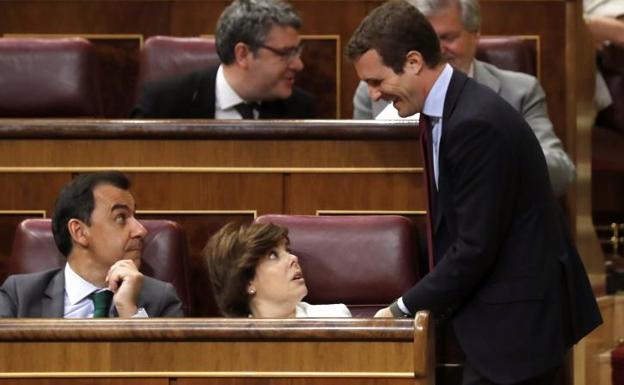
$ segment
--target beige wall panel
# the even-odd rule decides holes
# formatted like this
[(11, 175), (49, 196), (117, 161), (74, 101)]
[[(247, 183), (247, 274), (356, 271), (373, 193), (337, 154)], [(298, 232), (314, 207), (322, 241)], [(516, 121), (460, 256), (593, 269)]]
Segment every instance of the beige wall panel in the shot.
[(191, 378), (178, 378), (177, 385), (272, 385), (365, 385), (414, 385), (414, 379), (410, 378), (333, 378), (259, 378), (251, 380), (250, 379), (230, 378), (205, 379)]
[(61, 187), (71, 179), (71, 172), (61, 172), (59, 173), (0, 173), (0, 210), (46, 210), (50, 215), (57, 195)]
[(0, 140), (0, 167), (182, 167), (384, 167), (413, 167), (420, 163), (418, 140), (378, 140), (374, 141), (340, 140), (191, 140), (41, 140), (37, 139), (23, 140)]
[(259, 213), (281, 212), (283, 197), (281, 174), (247, 174), (239, 173), (231, 174), (221, 173), (215, 174), (205, 173), (129, 173), (133, 180), (133, 191), (140, 210), (255, 210)]
[(422, 184), (422, 178), (420, 173), (388, 173), (384, 174), (291, 174), (286, 181), (285, 195), (288, 200), (285, 205), (285, 213), (315, 215), (317, 210), (371, 210), (375, 211), (392, 210), (425, 210), (424, 199), (424, 190)]
[(0, 379), (0, 385), (86, 385), (84, 384), (93, 385), (170, 385), (171, 383), (168, 378), (121, 378), (90, 378), (86, 379), (82, 378), (59, 378), (55, 379), (29, 378), (15, 378), (11, 379)]

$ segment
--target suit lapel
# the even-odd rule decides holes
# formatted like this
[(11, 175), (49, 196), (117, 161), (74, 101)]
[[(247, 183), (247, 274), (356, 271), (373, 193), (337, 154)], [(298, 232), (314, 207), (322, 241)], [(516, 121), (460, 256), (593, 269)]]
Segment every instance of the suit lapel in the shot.
[(52, 279), (45, 290), (41, 305), (41, 317), (46, 318), (62, 318), (64, 314), (64, 269), (60, 269), (59, 271)]
[(192, 102), (190, 109), (190, 117), (197, 118), (208, 118), (213, 119), (215, 115), (216, 85), (216, 78), (218, 67), (217, 67), (201, 73), (193, 87)]

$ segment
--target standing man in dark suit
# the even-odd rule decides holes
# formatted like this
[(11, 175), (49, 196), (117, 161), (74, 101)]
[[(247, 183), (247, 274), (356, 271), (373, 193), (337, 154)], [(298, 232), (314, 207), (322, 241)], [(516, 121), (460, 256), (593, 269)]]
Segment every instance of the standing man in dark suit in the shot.
[(549, 182), (544, 155), (535, 136), (521, 115), (491, 90), (442, 62), (438, 39), (427, 19), (414, 7), (403, 0), (391, 0), (374, 10), (359, 26), (347, 46), (347, 55), (354, 63), (358, 76), (368, 84), (370, 96), (374, 100), (381, 98), (391, 101), (402, 118), (421, 111), (426, 171), (430, 177), (425, 183), (429, 188), (430, 272), (393, 304), (379, 311), (376, 316), (411, 316), (420, 309), (430, 309), (438, 318), (448, 318), (466, 357), (463, 375), (463, 384), (551, 384), (568, 348), (601, 323), (601, 318), (581, 260), (567, 236)]
[(172, 285), (146, 276), (139, 272), (143, 242), (147, 231), (135, 217), (135, 201), (129, 190), (130, 181), (120, 172), (100, 172), (102, 173), (80, 175), (63, 188), (56, 202), (52, 220), (52, 230), (57, 247), (67, 258), (67, 262), (63, 268), (34, 273), (9, 276), (0, 289), (0, 317), (88, 318), (95, 317), (183, 317), (181, 303)]
[(218, 56), (222, 62), (220, 66), (177, 78), (148, 84), (144, 87), (138, 104), (131, 113), (134, 118), (147, 118), (266, 119), (309, 119), (315, 116), (312, 96), (293, 86), (296, 74), (302, 70), (304, 66), (300, 56), (303, 48), (298, 32), (301, 26), (300, 18), (292, 5), (280, 0), (236, 0), (224, 10), (217, 23), (215, 37)]
[[(552, 187), (556, 196), (562, 196), (576, 177), (574, 164), (566, 153), (560, 140), (556, 135), (551, 121), (548, 115), (545, 92), (536, 77), (523, 73), (503, 70), (491, 64), (474, 59), (480, 35), (481, 17), (479, 0), (413, 0), (409, 2), (417, 7), (428, 19), (435, 31), (440, 42), (442, 57), (456, 69), (462, 71), (478, 82), (489, 87), (521, 113), (534, 132), (541, 146), (545, 156)], [(396, 112), (385, 100), (371, 101), (366, 83), (360, 82), (354, 96), (354, 119), (397, 119)]]

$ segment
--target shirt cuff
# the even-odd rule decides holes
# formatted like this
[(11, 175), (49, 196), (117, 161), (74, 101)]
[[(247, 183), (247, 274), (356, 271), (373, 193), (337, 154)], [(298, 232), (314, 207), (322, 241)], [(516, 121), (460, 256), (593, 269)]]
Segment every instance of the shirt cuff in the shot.
[(397, 299), (397, 304), (400, 310), (404, 313), (408, 315), (411, 315), (411, 313), (407, 308), (404, 303), (402, 299), (402, 297), (401, 297)]
[(149, 318), (149, 317), (145, 309), (141, 307), (142, 308), (138, 308), (137, 312), (130, 318)]

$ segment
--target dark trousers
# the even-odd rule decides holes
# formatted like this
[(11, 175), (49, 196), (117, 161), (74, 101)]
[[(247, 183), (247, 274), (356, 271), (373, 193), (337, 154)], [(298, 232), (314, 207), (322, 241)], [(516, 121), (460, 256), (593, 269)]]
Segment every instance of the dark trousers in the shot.
[[(462, 385), (498, 385), (498, 384), (489, 380), (484, 377), (471, 365), (466, 361), (464, 365), (462, 376)], [(532, 378), (519, 382), (513, 384), (515, 385), (554, 385), (560, 368), (556, 368)]]

